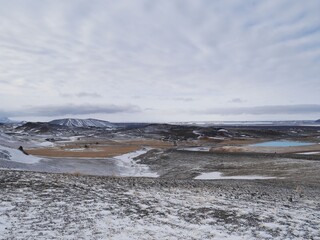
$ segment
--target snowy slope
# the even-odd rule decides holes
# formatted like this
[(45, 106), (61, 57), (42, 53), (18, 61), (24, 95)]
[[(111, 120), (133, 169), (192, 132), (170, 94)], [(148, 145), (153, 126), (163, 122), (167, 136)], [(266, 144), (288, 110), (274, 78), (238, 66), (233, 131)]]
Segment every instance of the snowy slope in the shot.
[(1, 132), (0, 133), (0, 143), (1, 141), (8, 142), (13, 141), (13, 137), (5, 133)]
[(65, 119), (60, 119), (54, 120), (49, 122), (49, 124), (54, 124), (63, 126), (74, 127), (92, 127), (109, 128), (113, 128), (116, 126), (111, 123), (110, 122), (96, 119), (80, 119), (69, 118)]
[(19, 150), (3, 146), (0, 145), (0, 159), (5, 160), (11, 161), (24, 163), (31, 164), (39, 162), (42, 159), (37, 157), (29, 155), (26, 155), (20, 151)]
[(32, 172), (0, 171), (1, 188), (0, 201), (0, 239), (86, 239), (127, 240), (166, 239), (201, 240), (205, 239), (232, 240), (248, 240), (319, 239), (320, 233), (319, 227), (320, 223), (319, 213), (320, 191), (318, 186), (299, 185), (299, 189), (293, 184), (274, 183), (264, 184), (260, 182), (216, 181), (177, 181), (173, 179), (125, 178), (111, 178), (86, 176), (67, 174), (48, 174)]
[(120, 176), (147, 177), (158, 177), (158, 174), (154, 172), (151, 172), (148, 166), (143, 164), (139, 164), (134, 161), (133, 159), (149, 151), (151, 149), (142, 149), (137, 151), (129, 153), (114, 157), (117, 161), (117, 165), (118, 165), (121, 171), (119, 174)]
[(6, 117), (0, 117), (0, 123), (7, 124), (12, 123), (16, 123), (16, 121), (14, 121)]

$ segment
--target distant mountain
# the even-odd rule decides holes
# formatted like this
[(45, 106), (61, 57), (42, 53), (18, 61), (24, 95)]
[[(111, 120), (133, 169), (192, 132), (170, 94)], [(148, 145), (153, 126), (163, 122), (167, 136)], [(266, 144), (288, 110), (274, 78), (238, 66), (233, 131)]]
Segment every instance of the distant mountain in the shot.
[(316, 123), (320, 123), (320, 119), (319, 119), (315, 121)]
[(62, 126), (73, 127), (85, 127), (83, 128), (89, 127), (108, 128), (112, 128), (116, 127), (115, 125), (107, 121), (100, 120), (96, 119), (80, 119), (68, 118), (66, 119), (60, 119), (54, 120), (49, 122), (49, 124), (53, 124)]
[(14, 121), (6, 117), (0, 117), (0, 123), (4, 124), (17, 123), (17, 121)]
[(22, 132), (33, 133), (52, 133), (61, 131), (65, 132), (69, 129), (67, 127), (55, 125), (52, 125), (48, 123), (42, 122), (28, 122), (18, 127), (15, 129)]

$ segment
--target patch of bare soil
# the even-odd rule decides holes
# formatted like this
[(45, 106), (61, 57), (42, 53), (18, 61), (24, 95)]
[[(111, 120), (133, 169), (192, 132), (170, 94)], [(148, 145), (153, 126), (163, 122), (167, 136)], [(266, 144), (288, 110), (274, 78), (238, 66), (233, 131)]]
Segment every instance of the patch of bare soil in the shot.
[(224, 152), (231, 152), (229, 153), (236, 152), (241, 152), (262, 153), (277, 153), (281, 154), (296, 153), (305, 152), (320, 151), (320, 144), (317, 144), (308, 146), (286, 147), (260, 147), (244, 145), (240, 146), (222, 146), (212, 147), (209, 152), (219, 152), (223, 153)]
[(224, 147), (220, 147), (212, 148), (211, 147), (210, 152), (221, 152), (219, 153), (228, 152), (226, 153), (231, 152), (229, 153), (234, 152), (248, 152), (248, 150), (247, 149), (243, 147), (229, 146), (222, 146)]
[(99, 158), (112, 157), (128, 153), (140, 149), (140, 147), (138, 146), (106, 146), (104, 147), (88, 148), (84, 148), (80, 150), (69, 148), (62, 148), (64, 149), (56, 148), (48, 148), (30, 149), (26, 150), (28, 154), (45, 157), (66, 157), (89, 158)]
[(66, 157), (89, 158), (101, 158), (112, 157), (124, 154), (138, 150), (145, 147), (156, 148), (165, 148), (172, 147), (172, 143), (155, 140), (151, 140), (111, 141), (86, 141), (82, 140), (81, 142), (77, 142), (67, 143), (64, 145), (59, 147), (39, 148), (27, 149), (26, 151), (28, 154), (45, 157)]

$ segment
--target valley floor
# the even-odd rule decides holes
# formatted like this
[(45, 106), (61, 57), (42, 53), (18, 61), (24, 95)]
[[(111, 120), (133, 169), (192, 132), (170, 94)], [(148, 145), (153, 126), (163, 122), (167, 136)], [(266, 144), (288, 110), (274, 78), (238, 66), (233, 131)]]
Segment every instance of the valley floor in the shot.
[(320, 239), (320, 190), (317, 184), (310, 184), (284, 180), (218, 180), (212, 181), (139, 178), (125, 178), (103, 177), (65, 174), (40, 173), (8, 170), (0, 171), (0, 239)]
[[(286, 126), (205, 127), (162, 124), (143, 125), (136, 128), (111, 129), (89, 128), (72, 128), (53, 125), (46, 123), (27, 123), (18, 127), (7, 125), (0, 127), (0, 239), (46, 239), (191, 239), (320, 239), (320, 127)], [(302, 143), (307, 143), (312, 145), (280, 147), (252, 145), (271, 141)]]

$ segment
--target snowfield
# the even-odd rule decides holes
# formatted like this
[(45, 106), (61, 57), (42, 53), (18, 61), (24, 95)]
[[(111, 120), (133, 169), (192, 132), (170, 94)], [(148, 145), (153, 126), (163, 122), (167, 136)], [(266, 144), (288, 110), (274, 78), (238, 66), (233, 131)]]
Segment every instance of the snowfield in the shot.
[(238, 180), (196, 181), (155, 179), (145, 178), (119, 178), (84, 176), (76, 176), (69, 174), (51, 174), (11, 171), (0, 171), (0, 239), (134, 239), (319, 239), (320, 233), (320, 199), (319, 188), (309, 185), (290, 184), (279, 180), (258, 180), (254, 181)]
[(146, 153), (150, 150), (150, 148), (146, 148), (133, 152), (114, 157), (119, 168), (120, 169), (119, 176), (134, 177), (158, 177), (158, 174), (154, 172), (151, 172), (148, 166), (144, 164), (139, 164), (133, 159), (135, 158)]
[(25, 155), (24, 153), (19, 150), (3, 146), (0, 145), (0, 159), (5, 160), (23, 163), (27, 164), (31, 164), (38, 163), (41, 159), (41, 158), (29, 155)]

